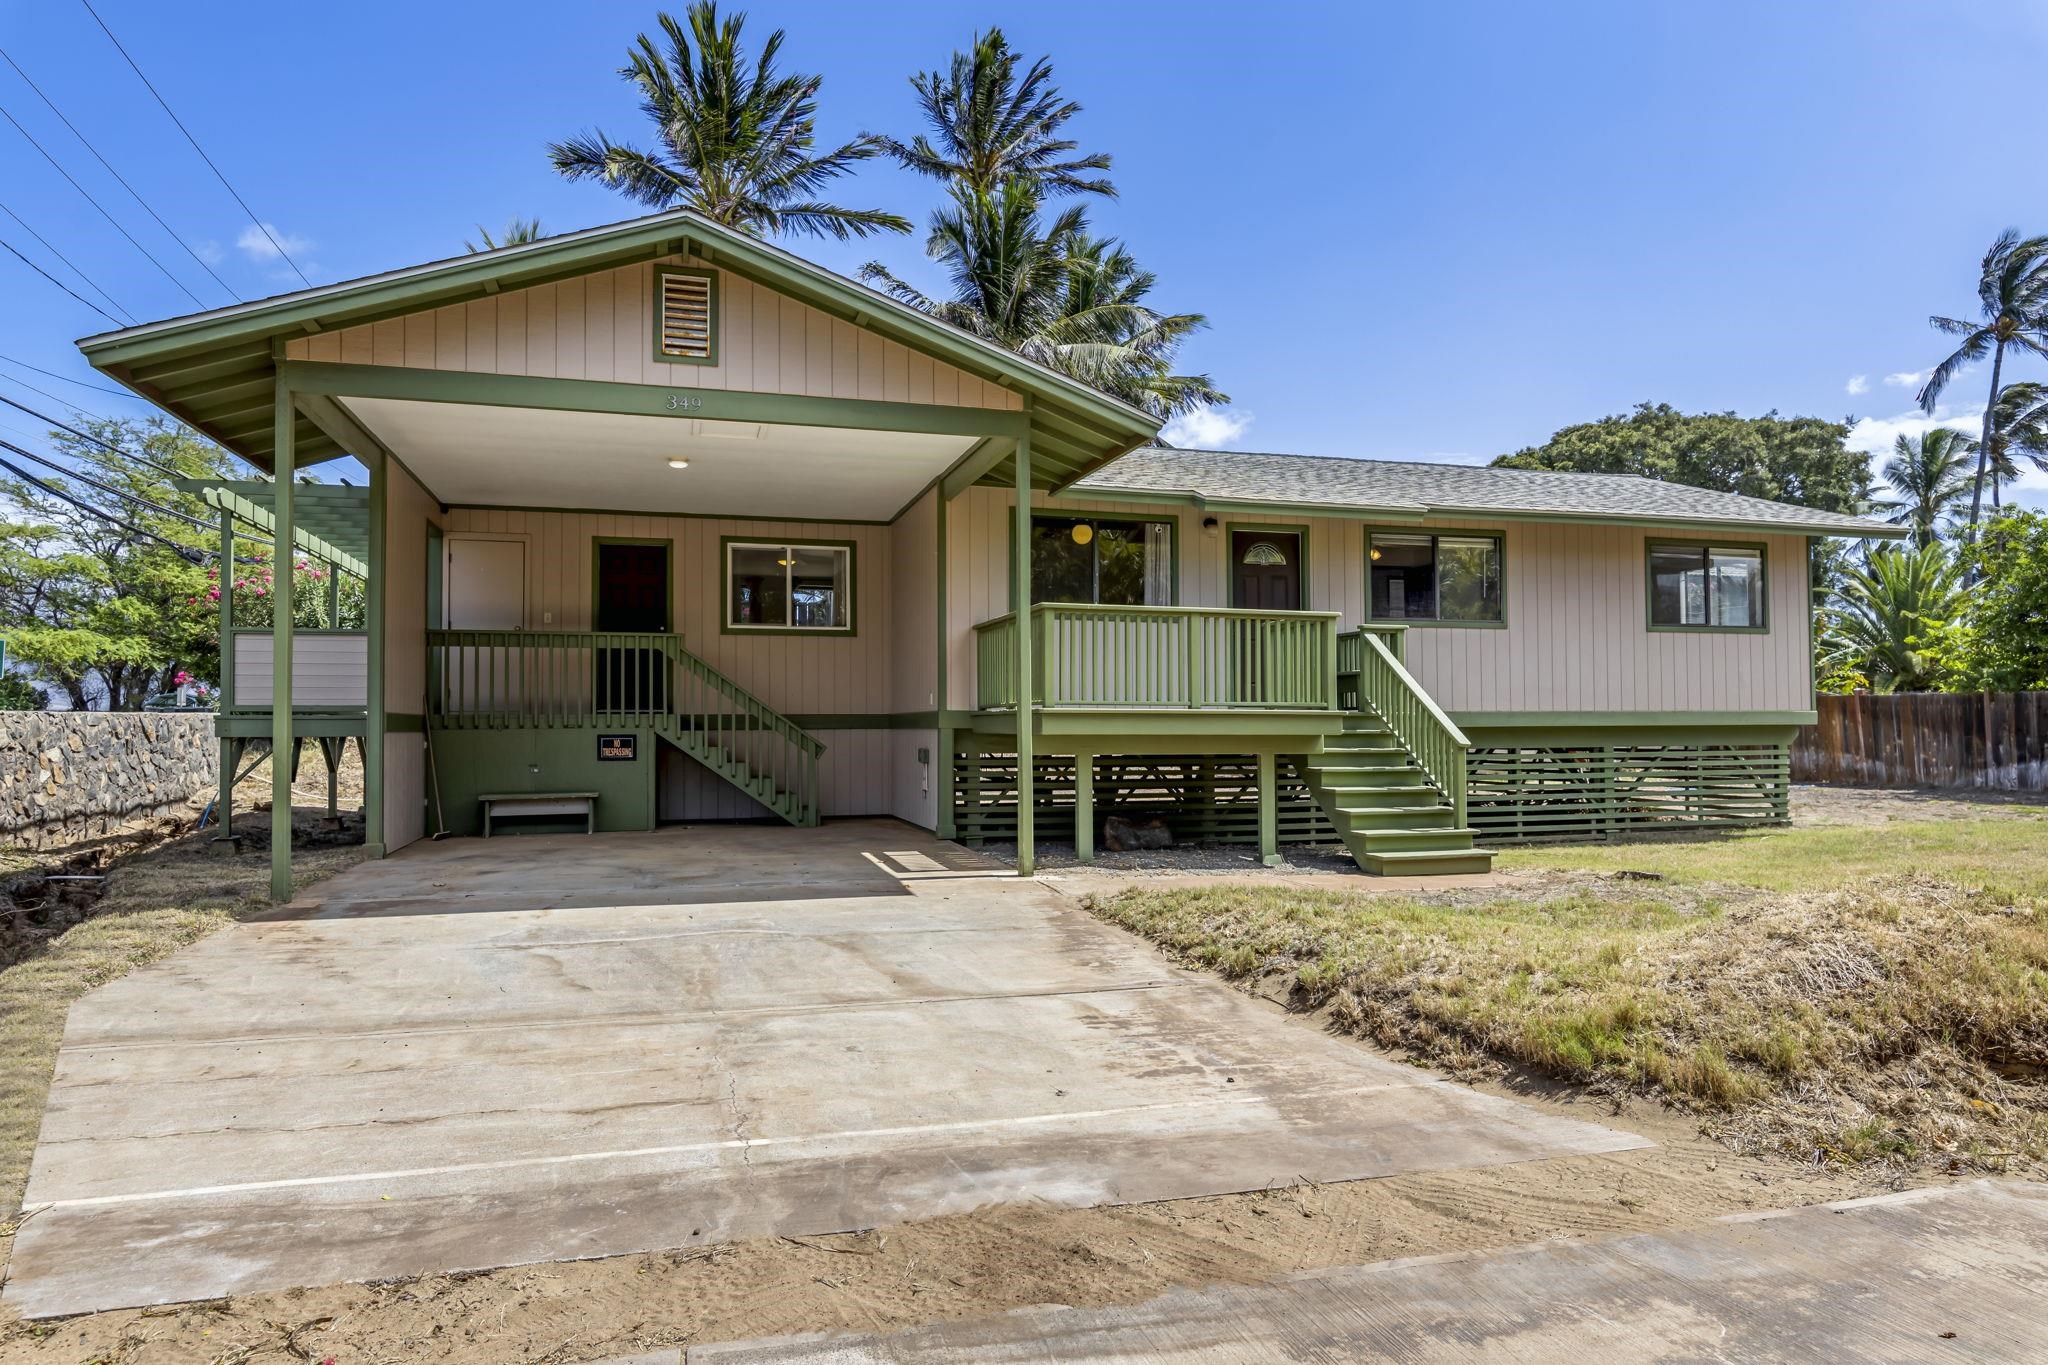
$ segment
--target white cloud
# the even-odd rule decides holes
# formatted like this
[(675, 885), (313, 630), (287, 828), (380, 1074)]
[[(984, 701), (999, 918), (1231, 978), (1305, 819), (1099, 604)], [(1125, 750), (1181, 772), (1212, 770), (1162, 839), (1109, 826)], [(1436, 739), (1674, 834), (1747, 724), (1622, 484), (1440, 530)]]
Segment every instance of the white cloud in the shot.
[(1867, 393), (1869, 389), (1868, 375), (1858, 374), (1849, 378), (1845, 387), (1848, 394), (1853, 396)]
[(235, 244), (249, 259), (260, 264), (271, 264), (280, 261), (280, 246), (284, 253), (297, 257), (302, 256), (311, 248), (312, 242), (306, 238), (285, 233), (274, 225), (266, 223), (260, 229), (255, 223), (242, 230)]
[(1898, 372), (1884, 376), (1882, 383), (1888, 386), (1903, 388), (1913, 388), (1919, 386), (1925, 377), (1924, 372)]
[(1973, 436), (1981, 430), (1982, 409), (1952, 413), (1944, 405), (1931, 416), (1916, 409), (1888, 418), (1863, 418), (1852, 426), (1847, 442), (1849, 447), (1879, 458), (1888, 458), (1897, 437), (1903, 435), (1913, 439), (1937, 427), (1947, 426)]
[(1197, 449), (1226, 449), (1245, 435), (1255, 419), (1251, 413), (1204, 406), (1167, 422), (1161, 433), (1164, 440), (1176, 446)]
[(207, 239), (196, 246), (195, 251), (202, 261), (210, 265), (219, 264), (224, 260), (226, 253), (219, 243), (211, 239)]

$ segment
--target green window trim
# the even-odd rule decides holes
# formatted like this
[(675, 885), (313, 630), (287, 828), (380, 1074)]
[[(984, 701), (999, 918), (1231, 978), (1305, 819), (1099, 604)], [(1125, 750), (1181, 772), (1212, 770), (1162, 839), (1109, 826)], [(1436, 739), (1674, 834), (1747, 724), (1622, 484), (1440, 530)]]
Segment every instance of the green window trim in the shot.
[[(1769, 634), (1771, 627), (1769, 604), (1770, 565), (1768, 544), (1758, 541), (1650, 536), (1643, 543), (1646, 630), (1655, 633), (1749, 635)], [(1658, 549), (1698, 551), (1707, 556), (1714, 550), (1755, 552), (1759, 567), (1755, 605), (1758, 624), (1746, 625), (1662, 623), (1656, 620), (1656, 594), (1653, 556)]]
[[(721, 322), (719, 278), (716, 271), (697, 268), (676, 266), (656, 266), (654, 273), (654, 286), (652, 304), (652, 357), (658, 363), (718, 366)], [(706, 353), (701, 356), (673, 352), (664, 345), (664, 337), (667, 308), (667, 281), (673, 277), (704, 281), (707, 331)]]
[[(1149, 514), (1137, 511), (1101, 513), (1090, 510), (1070, 510), (1057, 507), (1033, 507), (1031, 517), (1034, 527), (1041, 521), (1068, 521), (1111, 522), (1130, 525), (1163, 524), (1168, 527), (1169, 559), (1167, 574), (1170, 601), (1157, 605), (1176, 606), (1181, 604), (1181, 529), (1179, 516), (1175, 514)], [(1016, 527), (1013, 502), (1006, 511), (1011, 523), (1009, 534), (1010, 562), (1015, 563)], [(1014, 613), (1018, 607), (1014, 570), (1008, 590), (1009, 610)], [(1047, 604), (1047, 599), (1035, 599), (1034, 605)], [(1101, 605), (1097, 603), (1074, 603), (1071, 605)], [(1034, 573), (1034, 588), (1039, 584)]]
[[(1405, 526), (1367, 527), (1365, 538), (1365, 620), (1373, 624), (1401, 625), (1425, 628), (1502, 630), (1508, 628), (1506, 579), (1507, 571), (1504, 532), (1497, 530), (1462, 528), (1440, 528)], [(1489, 540), (1494, 545), (1499, 577), (1500, 615), (1498, 619), (1454, 619), (1414, 616), (1379, 616), (1374, 613), (1372, 576), (1374, 540), (1381, 537), (1426, 538), (1431, 542), (1432, 565), (1437, 561), (1437, 541), (1446, 538), (1457, 540)], [(1441, 611), (1440, 589), (1436, 597)]]
[[(759, 536), (721, 536), (719, 546), (721, 590), (720, 615), (720, 634), (739, 636), (789, 636), (809, 638), (851, 638), (857, 636), (859, 623), (857, 562), (858, 546), (854, 540), (791, 540)], [(818, 550), (842, 552), (846, 555), (846, 626), (745, 625), (732, 621), (732, 551), (737, 547), (780, 548), (793, 559), (795, 550)], [(784, 567), (794, 570), (793, 563)]]

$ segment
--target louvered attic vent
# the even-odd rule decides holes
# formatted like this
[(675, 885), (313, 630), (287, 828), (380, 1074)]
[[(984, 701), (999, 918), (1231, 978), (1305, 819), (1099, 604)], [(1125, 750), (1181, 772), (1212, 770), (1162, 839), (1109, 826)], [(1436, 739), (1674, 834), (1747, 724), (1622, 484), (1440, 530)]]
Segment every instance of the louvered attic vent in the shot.
[(716, 294), (714, 277), (706, 272), (673, 270), (659, 272), (657, 355), (661, 359), (709, 364), (715, 362), (715, 316)]

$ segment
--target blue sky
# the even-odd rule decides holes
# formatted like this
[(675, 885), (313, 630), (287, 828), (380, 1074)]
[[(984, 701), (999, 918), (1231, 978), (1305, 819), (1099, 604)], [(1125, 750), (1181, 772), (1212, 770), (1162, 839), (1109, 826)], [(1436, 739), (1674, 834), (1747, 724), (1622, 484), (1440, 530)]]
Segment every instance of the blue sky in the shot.
[[(1482, 460), (1647, 398), (1699, 409), (1860, 417), (1857, 441), (1874, 449), (1921, 425), (1909, 379), (1943, 353), (1925, 315), (1971, 308), (1975, 260), (2002, 227), (2048, 232), (2037, 118), (2024, 105), (2048, 62), (2048, 7), (2038, 3), (1488, 4), (1219, 6), (1080, 3), (830, 5), (787, 1), (749, 6), (754, 29), (788, 28), (785, 65), (823, 74), (822, 132), (915, 131), (907, 74), (939, 63), (980, 24), (1002, 24), (1023, 51), (1053, 55), (1064, 90), (1085, 105), (1075, 135), (1115, 156), (1122, 199), (1090, 210), (1160, 275), (1159, 304), (1208, 314), (1213, 325), (1184, 354), (1237, 400), (1186, 435), (1240, 448), (1416, 459)], [(247, 200), (317, 283), (460, 252), (464, 237), (520, 213), (561, 231), (640, 211), (599, 187), (562, 183), (545, 164), (544, 142), (589, 126), (641, 138), (628, 90), (613, 74), (632, 35), (652, 23), (651, 4), (166, 5), (97, 0), (100, 11)], [(296, 283), (74, 0), (0, 5), (0, 44), (150, 202), (246, 298)], [(0, 120), (0, 199), (139, 319), (191, 311), (192, 303)], [(101, 168), (11, 70), (0, 64), (0, 103), (209, 306), (227, 297)], [(70, 343), (105, 321), (0, 254), (0, 356), (92, 380)], [(836, 190), (842, 202), (893, 207), (921, 222), (934, 199), (931, 185), (874, 164)], [(797, 251), (848, 272), (872, 256), (930, 284), (918, 237), (861, 245), (791, 241)], [(108, 413), (138, 406), (0, 363), (0, 370)], [(1981, 410), (1981, 374), (1952, 389), (1946, 418), (1966, 422)], [(0, 212), (0, 237), (69, 278), (19, 223)], [(2048, 477), (2032, 475), (2022, 500), (2048, 502)], [(2011, 111), (1988, 109), (1976, 91), (2009, 92)], [(0, 393), (46, 406), (48, 400), (1, 382)], [(0, 436), (35, 429), (9, 411)]]

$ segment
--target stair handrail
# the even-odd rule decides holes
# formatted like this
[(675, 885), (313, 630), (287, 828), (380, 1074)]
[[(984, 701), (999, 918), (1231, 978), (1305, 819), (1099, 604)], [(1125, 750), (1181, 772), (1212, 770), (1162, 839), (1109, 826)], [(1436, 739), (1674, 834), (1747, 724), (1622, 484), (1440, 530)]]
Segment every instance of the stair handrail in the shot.
[(767, 727), (814, 758), (825, 751), (825, 744), (784, 715), (774, 710), (746, 689), (686, 647), (679, 637), (669, 635), (660, 637), (672, 660), (686, 668), (730, 699), (740, 703), (751, 720), (767, 723)]
[(1382, 720), (1430, 781), (1453, 807), (1460, 828), (1466, 819), (1466, 757), (1472, 743), (1413, 677), (1376, 633), (1362, 633), (1358, 668), (1360, 701)]

